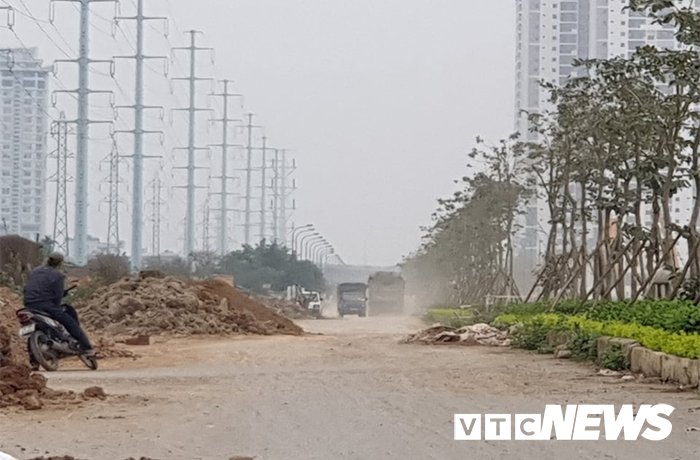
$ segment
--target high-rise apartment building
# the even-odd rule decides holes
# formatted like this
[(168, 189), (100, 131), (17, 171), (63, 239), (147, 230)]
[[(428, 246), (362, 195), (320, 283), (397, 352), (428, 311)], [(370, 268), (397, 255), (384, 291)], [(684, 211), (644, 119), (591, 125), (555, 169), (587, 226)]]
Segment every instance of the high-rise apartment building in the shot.
[[(528, 113), (542, 113), (551, 108), (548, 91), (542, 88), (541, 83), (564, 84), (568, 78), (583, 70), (573, 66), (576, 59), (601, 59), (631, 55), (638, 48), (645, 45), (654, 45), (660, 48), (675, 49), (680, 45), (675, 39), (675, 27), (671, 25), (660, 25), (643, 13), (632, 11), (629, 7), (629, 0), (516, 0), (516, 76), (515, 119), (516, 129), (524, 140), (537, 140), (537, 135), (529, 131)], [(522, 229), (517, 237), (516, 273), (519, 283), (526, 285), (532, 280), (532, 268), (538, 265), (546, 248), (549, 213), (545, 202), (535, 200), (529, 204), (523, 216)], [(690, 212), (691, 192), (687, 190), (674, 198), (673, 213), (679, 216)], [(681, 0), (680, 3), (700, 5), (699, 0)], [(646, 210), (645, 215), (650, 225), (651, 219), (650, 210)]]
[(660, 26), (644, 14), (629, 10), (629, 0), (517, 0), (516, 93), (516, 129), (523, 135), (532, 139), (533, 135), (528, 133), (527, 113), (540, 112), (547, 108), (549, 94), (539, 85), (542, 81), (562, 84), (578, 70), (573, 65), (576, 59), (602, 59), (631, 54), (640, 46), (651, 44), (661, 48), (674, 48), (678, 46), (674, 36), (675, 27), (671, 25)]
[(33, 240), (37, 234), (42, 236), (45, 230), (46, 190), (46, 166), (48, 121), (47, 112), (48, 70), (36, 56), (36, 49), (0, 49), (0, 234), (17, 234)]

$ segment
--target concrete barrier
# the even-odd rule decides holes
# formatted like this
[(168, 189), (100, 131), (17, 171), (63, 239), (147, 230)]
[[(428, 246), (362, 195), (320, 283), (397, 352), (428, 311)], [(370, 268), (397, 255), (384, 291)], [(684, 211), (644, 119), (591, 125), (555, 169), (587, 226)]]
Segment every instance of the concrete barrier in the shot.
[(655, 351), (639, 346), (632, 349), (631, 352), (630, 367), (633, 372), (642, 374), (648, 377), (661, 377), (662, 359), (663, 353)]
[(600, 358), (606, 354), (611, 349), (616, 346), (619, 346), (622, 350), (628, 362), (631, 362), (631, 355), (634, 348), (642, 346), (637, 341), (630, 339), (604, 336), (597, 339), (596, 347), (597, 349), (597, 356)]
[(674, 382), (687, 386), (700, 384), (700, 378), (698, 374), (698, 361), (666, 354), (663, 354), (661, 362), (661, 380), (667, 382)]
[[(632, 372), (642, 374), (647, 377), (657, 377), (666, 382), (672, 382), (687, 386), (700, 386), (700, 359), (693, 359), (683, 358), (661, 352), (648, 349), (644, 347), (638, 342), (632, 339), (602, 336), (596, 340), (596, 349), (598, 358), (602, 357), (615, 346), (619, 346), (628, 360)], [(570, 337), (567, 331), (551, 331), (547, 337), (549, 345), (556, 349), (565, 347)]]
[(642, 374), (647, 377), (659, 377), (662, 381), (677, 383), (686, 386), (696, 386), (700, 385), (700, 360), (694, 359), (683, 358), (661, 352), (650, 350), (639, 345), (631, 349), (630, 358), (630, 368), (633, 372)]

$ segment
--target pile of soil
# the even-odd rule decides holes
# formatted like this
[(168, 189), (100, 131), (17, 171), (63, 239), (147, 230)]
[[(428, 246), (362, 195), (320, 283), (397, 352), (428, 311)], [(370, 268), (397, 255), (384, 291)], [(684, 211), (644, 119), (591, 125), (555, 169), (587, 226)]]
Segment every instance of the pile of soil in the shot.
[(0, 287), (0, 366), (14, 362), (26, 360), (26, 348), (18, 334), (19, 324), (16, 318), (16, 311), (22, 307), (21, 301), (18, 295), (11, 290), (5, 287)]
[(314, 317), (309, 310), (304, 308), (297, 303), (289, 300), (270, 297), (258, 297), (256, 298), (267, 307), (273, 310), (279, 314), (290, 319), (312, 319)]
[(474, 324), (476, 325), (466, 326), (458, 329), (440, 325), (435, 325), (411, 335), (401, 342), (405, 343), (444, 344), (450, 343), (462, 345), (508, 346), (510, 346), (511, 341), (507, 333), (486, 324)]
[(44, 375), (32, 372), (28, 364), (26, 346), (17, 334), (18, 326), (15, 313), (22, 305), (20, 298), (15, 292), (0, 286), (0, 353), (2, 357), (0, 361), (0, 409), (18, 406), (28, 410), (36, 410), (48, 405), (62, 405), (76, 403), (96, 397), (94, 388), (90, 394), (75, 394), (74, 392), (56, 391), (47, 387)]
[(83, 325), (89, 330), (110, 336), (168, 335), (285, 334), (299, 335), (304, 332), (291, 321), (256, 301), (242, 294), (229, 284), (220, 280), (193, 282), (171, 277), (148, 277), (125, 278), (99, 290), (87, 301), (77, 305)]

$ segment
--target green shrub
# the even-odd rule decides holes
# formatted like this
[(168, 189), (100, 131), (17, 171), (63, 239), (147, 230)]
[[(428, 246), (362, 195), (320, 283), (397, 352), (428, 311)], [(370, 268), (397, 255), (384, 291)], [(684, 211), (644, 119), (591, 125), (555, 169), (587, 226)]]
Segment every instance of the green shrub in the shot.
[(683, 331), (688, 332), (700, 332), (700, 307), (689, 301), (677, 300), (648, 300), (638, 302), (632, 305), (622, 302), (611, 302), (602, 304), (586, 312), (586, 316), (593, 320), (605, 322), (610, 321), (615, 321), (638, 324), (662, 329), (673, 332)]
[(597, 357), (597, 339), (601, 336), (590, 332), (578, 326), (574, 326), (571, 330), (571, 337), (567, 345), (572, 354), (572, 358), (580, 360), (595, 360)]
[(471, 309), (458, 309), (440, 308), (438, 309), (430, 309), (424, 316), (424, 320), (429, 323), (439, 323), (446, 326), (458, 328), (468, 325), (475, 324), (475, 315)]
[(542, 314), (533, 316), (501, 315), (493, 323), (500, 326), (509, 326), (520, 323), (524, 326), (520, 329), (527, 329), (529, 337), (525, 340), (514, 340), (514, 346), (525, 345), (529, 347), (538, 340), (542, 333), (547, 334), (542, 329), (559, 329), (574, 330), (578, 328), (590, 334), (633, 339), (650, 349), (692, 359), (700, 359), (700, 333), (672, 332), (663, 329), (632, 323), (625, 323), (616, 321), (608, 322), (597, 321), (581, 316), (567, 316), (555, 314)]
[[(602, 302), (595, 305), (591, 302), (582, 303), (576, 300), (564, 301), (557, 305), (553, 313), (573, 316), (582, 315), (595, 321), (633, 323), (665, 330), (671, 332), (678, 332), (682, 331), (690, 333), (700, 332), (700, 307), (692, 302), (683, 300), (644, 300), (631, 305), (626, 302)], [(500, 315), (515, 315), (519, 317), (532, 316), (550, 312), (550, 306), (546, 303), (540, 302), (529, 304), (517, 304), (509, 305), (499, 309)]]
[(530, 350), (543, 350), (548, 351), (550, 348), (547, 340), (547, 336), (550, 331), (560, 328), (562, 321), (562, 316), (542, 314), (533, 317), (523, 322), (521, 327), (513, 334), (513, 345), (519, 348)]
[(622, 348), (619, 344), (614, 344), (611, 348), (605, 351), (598, 361), (601, 366), (605, 368), (618, 371), (628, 369), (629, 367), (629, 362)]

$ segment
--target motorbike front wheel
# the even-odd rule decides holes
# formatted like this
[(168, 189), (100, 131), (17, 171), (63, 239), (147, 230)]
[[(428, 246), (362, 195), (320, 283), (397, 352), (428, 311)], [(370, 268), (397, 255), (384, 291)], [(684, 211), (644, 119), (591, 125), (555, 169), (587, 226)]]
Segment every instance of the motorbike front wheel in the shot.
[(44, 332), (38, 330), (33, 332), (29, 339), (29, 348), (32, 355), (37, 362), (47, 371), (57, 371), (59, 364), (59, 360), (57, 355), (53, 353), (49, 346), (50, 340)]
[(90, 369), (93, 370), (97, 370), (98, 368), (98, 363), (96, 357), (94, 356), (79, 355), (80, 360)]

